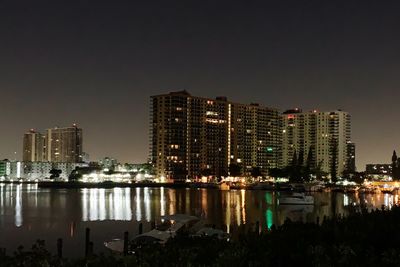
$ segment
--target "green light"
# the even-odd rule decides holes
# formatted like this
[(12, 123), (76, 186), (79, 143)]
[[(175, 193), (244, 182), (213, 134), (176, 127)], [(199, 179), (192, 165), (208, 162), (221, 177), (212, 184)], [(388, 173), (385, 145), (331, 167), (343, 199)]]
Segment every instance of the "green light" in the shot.
[(267, 228), (270, 229), (271, 229), (271, 228), (273, 224), (273, 213), (271, 209), (269, 209), (267, 210), (265, 215), (266, 215)]
[(268, 194), (267, 192), (265, 196), (266, 202), (266, 203), (270, 205), (273, 204), (272, 201), (272, 194), (268, 192)]
[(272, 147), (268, 147), (266, 148), (267, 152), (273, 152), (273, 148)]

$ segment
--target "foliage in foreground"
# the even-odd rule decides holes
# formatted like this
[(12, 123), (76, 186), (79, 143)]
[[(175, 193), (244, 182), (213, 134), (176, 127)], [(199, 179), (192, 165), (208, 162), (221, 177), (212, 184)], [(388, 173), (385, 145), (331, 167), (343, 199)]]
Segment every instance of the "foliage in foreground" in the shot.
[(305, 266), (400, 266), (400, 208), (395, 206), (391, 211), (383, 210), (376, 210), (369, 213), (365, 211), (351, 215), (345, 218), (326, 219), (319, 225), (311, 223), (295, 223), (288, 220), (280, 227), (273, 227), (270, 231), (260, 234), (253, 232), (242, 232), (236, 242), (229, 242), (206, 238), (177, 237), (163, 246), (142, 247), (136, 254), (125, 257), (110, 255), (94, 255), (86, 259), (75, 260), (71, 259), (59, 259), (48, 252), (40, 241), (28, 251), (20, 249), (11, 256), (0, 253), (0, 266), (292, 266), (296, 265)]

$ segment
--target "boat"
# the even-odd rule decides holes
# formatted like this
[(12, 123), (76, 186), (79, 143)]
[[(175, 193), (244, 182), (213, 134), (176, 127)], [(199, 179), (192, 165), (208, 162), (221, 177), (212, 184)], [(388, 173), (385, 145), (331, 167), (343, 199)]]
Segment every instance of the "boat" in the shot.
[(230, 190), (230, 185), (226, 182), (222, 182), (220, 185), (220, 190), (225, 191), (226, 190)]
[[(190, 227), (194, 227), (193, 223), (200, 223), (200, 219), (198, 217), (189, 215), (181, 214), (170, 215), (162, 216), (161, 219), (163, 222), (162, 224), (148, 232), (138, 235), (129, 242), (131, 244), (165, 244), (170, 238), (175, 237), (178, 232), (187, 226)], [(124, 239), (114, 239), (109, 241), (104, 242), (104, 246), (114, 252), (118, 253), (122, 253), (124, 248)]]
[(280, 205), (313, 205), (314, 203), (314, 197), (312, 196), (306, 195), (303, 193), (293, 193), (293, 194), (286, 196), (280, 197), (279, 200), (278, 199)]
[[(212, 230), (208, 227), (206, 227), (204, 221), (199, 218), (198, 217), (184, 214), (175, 214), (171, 215), (161, 216), (163, 223), (151, 231), (138, 235), (129, 242), (129, 253), (134, 253), (133, 247), (139, 248), (142, 244), (159, 244), (163, 245), (171, 238), (175, 237), (177, 234), (184, 233), (194, 237), (205, 236), (215, 237), (219, 239), (224, 239), (229, 235), (220, 230), (214, 229)], [(124, 239), (114, 239), (103, 243), (105, 247), (116, 253), (123, 253), (124, 249)]]
[(320, 184), (306, 184), (304, 185), (305, 187), (305, 191), (308, 192), (323, 192), (326, 187), (324, 186), (326, 185)]
[(267, 190), (271, 191), (274, 190), (275, 187), (273, 183), (271, 182), (260, 182), (258, 183), (257, 183), (251, 186), (251, 189), (258, 190)]
[(359, 188), (358, 186), (347, 186), (345, 187), (344, 188), (344, 193), (354, 193), (358, 192)]
[(210, 227), (205, 227), (201, 229), (194, 234), (190, 235), (193, 237), (215, 237), (220, 240), (225, 240), (229, 241), (229, 234), (221, 230)]

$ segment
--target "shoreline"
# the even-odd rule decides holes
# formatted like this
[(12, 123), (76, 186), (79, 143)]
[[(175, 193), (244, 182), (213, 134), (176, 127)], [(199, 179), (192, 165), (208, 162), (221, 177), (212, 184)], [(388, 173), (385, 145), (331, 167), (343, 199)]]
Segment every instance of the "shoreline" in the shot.
[[(180, 189), (184, 188), (191, 189), (216, 189), (226, 191), (221, 188), (219, 184), (211, 183), (135, 183), (111, 182), (95, 183), (75, 182), (53, 181), (37, 181), (39, 182), (31, 181), (1, 181), (0, 184), (37, 184), (39, 188), (69, 189), (97, 188), (103, 188), (107, 189), (114, 188), (161, 188)], [(291, 189), (286, 185), (279, 186), (275, 187), (256, 187), (253, 185), (231, 185), (228, 190), (253, 190), (276, 191), (290, 191)]]

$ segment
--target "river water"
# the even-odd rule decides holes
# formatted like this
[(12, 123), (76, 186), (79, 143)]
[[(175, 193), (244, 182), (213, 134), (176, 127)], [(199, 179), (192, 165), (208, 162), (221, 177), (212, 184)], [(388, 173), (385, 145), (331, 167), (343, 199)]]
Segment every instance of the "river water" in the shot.
[(371, 208), (379, 208), (383, 205), (390, 207), (399, 202), (398, 195), (380, 194), (363, 195), (359, 194), (325, 193), (314, 193), (315, 206), (279, 206), (277, 200), (282, 193), (277, 192), (236, 190), (222, 191), (215, 189), (178, 189), (156, 188), (124, 188), (102, 189), (42, 189), (33, 184), (28, 185), (10, 184), (0, 184), (0, 248), (6, 248), (9, 254), (21, 245), (28, 249), (38, 239), (45, 240), (47, 248), (55, 253), (57, 239), (62, 238), (64, 242), (64, 255), (71, 257), (84, 255), (85, 230), (88, 226), (91, 230), (91, 239), (94, 243), (94, 252), (105, 252), (103, 241), (122, 237), (124, 232), (128, 231), (132, 237), (138, 233), (139, 223), (143, 223), (144, 232), (151, 229), (151, 222), (160, 220), (160, 216), (178, 213), (190, 214), (202, 217), (210, 223), (233, 234), (238, 227), (244, 224), (248, 226), (258, 222), (263, 229), (270, 228), (273, 224), (280, 225), (288, 218), (295, 221), (315, 222), (318, 216), (321, 220), (325, 216), (331, 216), (335, 213), (346, 215), (353, 210), (353, 206), (362, 203)]

